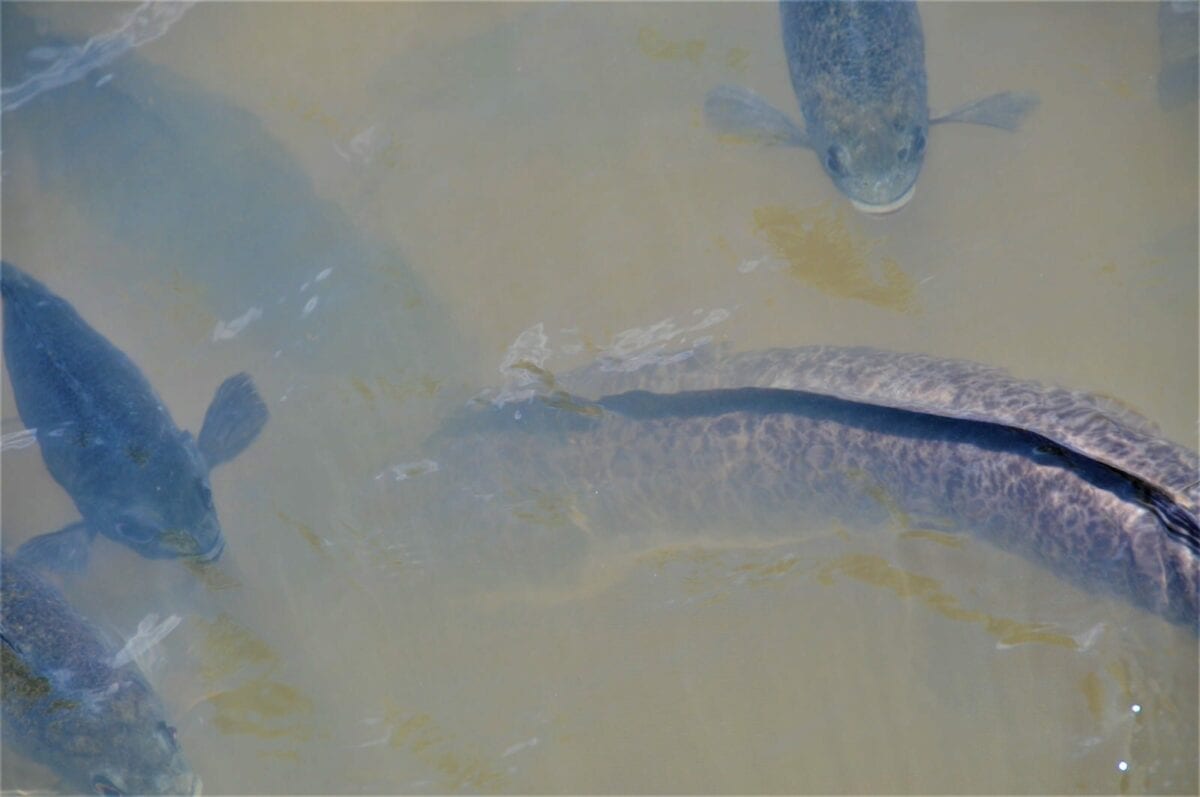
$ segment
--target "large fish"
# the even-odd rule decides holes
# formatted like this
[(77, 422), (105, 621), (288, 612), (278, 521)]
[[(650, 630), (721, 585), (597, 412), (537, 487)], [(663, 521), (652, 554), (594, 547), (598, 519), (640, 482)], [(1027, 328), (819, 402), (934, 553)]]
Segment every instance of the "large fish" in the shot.
[(1161, 66), (1157, 80), (1159, 103), (1165, 110), (1197, 102), (1198, 82), (1200, 67), (1200, 4), (1196, 0), (1163, 0), (1158, 6), (1158, 20)]
[(54, 770), (72, 793), (111, 794), (197, 794), (201, 784), (189, 767), (159, 699), (133, 662), (120, 662), (116, 651), (61, 595), (30, 566), (6, 557), (0, 567), (0, 654), (4, 670), (0, 688), (5, 745)]
[(755, 93), (739, 87), (723, 86), (710, 91), (705, 104), (706, 117), (714, 129), (771, 144), (808, 147), (816, 152), (825, 171), (856, 208), (867, 213), (886, 213), (899, 209), (912, 198), (925, 155), (930, 124), (962, 122), (1015, 130), (1024, 116), (1038, 103), (1033, 94), (1004, 92), (972, 102), (931, 120), (928, 106), (923, 34), (918, 10), (913, 2), (839, 0), (780, 3), (783, 41), (793, 88), (806, 125), (802, 128)]
[(6, 261), (0, 267), (0, 289), (4, 306), (4, 356), (21, 421), (35, 431), (47, 469), (71, 496), (83, 521), (28, 541), (17, 554), (68, 570), (84, 566), (92, 539), (99, 532), (149, 558), (192, 557), (208, 561), (218, 558), (225, 546), (210, 487), (209, 470), (239, 454), (257, 437), (269, 415), (248, 374), (232, 375), (218, 389), (208, 410), (198, 440), (176, 427), (165, 405), (133, 362), (82, 319), (70, 304)]
[[(5, 211), (8, 218), (45, 218), (47, 207), (70, 208), (71, 217), (94, 226), (82, 234), (107, 237), (135, 255), (119, 265), (121, 279), (161, 278), (163, 262), (203, 293), (202, 310), (215, 314), (214, 341), (240, 336), (281, 354), (280, 364), (319, 355), (325, 371), (353, 363), (358, 377), (374, 355), (392, 377), (397, 369), (445, 374), (454, 337), (440, 304), (395, 245), (365, 234), (338, 203), (322, 198), (308, 171), (257, 115), (164, 66), (144, 60), (136, 50), (119, 50), (161, 29), (165, 19), (181, 13), (150, 4), (113, 14), (128, 15), (123, 30), (80, 42), (62, 38), (40, 16), (37, 4), (5, 3), (0, 7), (4, 93)], [(6, 225), (6, 250), (53, 259), (43, 242), (60, 240), (61, 235), (41, 236), (34, 226)], [(237, 15), (235, 7), (199, 6), (190, 11), (155, 45), (188, 35), (191, 15)], [(311, 361), (301, 371), (311, 376)]]
[(699, 354), (685, 361), (627, 372), (598, 365), (564, 376), (560, 388), (525, 402), (473, 407), (431, 439), (429, 453), (439, 469), (426, 480), (443, 479), (457, 512), (473, 506), (484, 523), (510, 512), (528, 518), (539, 501), (549, 497), (567, 527), (628, 529), (660, 522), (669, 527), (745, 527), (813, 517), (884, 522), (896, 512), (976, 533), (993, 544), (1034, 560), (1086, 588), (1115, 594), (1196, 630), (1200, 587), (1200, 535), (1197, 455), (1156, 435), (1145, 421), (1103, 399), (1015, 379), (984, 365), (868, 349), (819, 347), (720, 356)]

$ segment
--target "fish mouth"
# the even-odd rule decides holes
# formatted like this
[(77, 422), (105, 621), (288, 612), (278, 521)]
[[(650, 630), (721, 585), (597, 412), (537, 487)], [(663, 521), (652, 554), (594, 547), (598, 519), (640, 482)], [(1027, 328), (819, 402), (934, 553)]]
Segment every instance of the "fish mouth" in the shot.
[(869, 215), (880, 216), (896, 212), (910, 201), (915, 193), (916, 185), (915, 181), (900, 197), (887, 203), (881, 204), (868, 204), (850, 197), (850, 203), (858, 210)]
[(225, 547), (225, 541), (223, 537), (217, 540), (205, 553), (195, 555), (191, 558), (196, 561), (202, 563), (210, 563), (216, 561), (223, 554)]

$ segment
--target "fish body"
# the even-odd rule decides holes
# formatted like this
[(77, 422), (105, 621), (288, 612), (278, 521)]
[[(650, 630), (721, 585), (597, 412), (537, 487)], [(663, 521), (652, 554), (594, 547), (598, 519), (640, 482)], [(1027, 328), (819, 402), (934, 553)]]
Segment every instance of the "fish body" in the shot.
[[(471, 410), (435, 438), (430, 452), (446, 479), (458, 484), (457, 502), (475, 501), (495, 513), (552, 494), (583, 526), (611, 528), (785, 525), (798, 518), (882, 522), (897, 515), (932, 518), (1040, 563), (1085, 588), (1117, 595), (1173, 621), (1196, 629), (1200, 586), (1200, 541), (1196, 517), (1196, 454), (1110, 416), (1088, 397), (1013, 379), (986, 366), (866, 349), (816, 348), (749, 353), (623, 372), (594, 367), (563, 377), (561, 385), (578, 391), (569, 402), (560, 396)], [(1012, 413), (1039, 401), (1044, 415), (1038, 431), (1020, 423)], [(1157, 470), (1139, 466), (1146, 450)]]
[(820, 155), (823, 168), (840, 190), (858, 203), (881, 212), (903, 205), (912, 196), (923, 161), (929, 122), (923, 35), (917, 8), (912, 2), (838, 2), (785, 2), (780, 5), (782, 33), (792, 85), (805, 122), (805, 130), (813, 149)]
[[(254, 113), (163, 65), (144, 58), (133, 44), (163, 32), (190, 4), (142, 5), (112, 14), (124, 27), (86, 40), (58, 34), (33, 5), (3, 3), (0, 26), (6, 162), (12, 183), (32, 186), (4, 197), (9, 214), (44, 216), (50, 207), (68, 208), (99, 234), (133, 255), (113, 268), (130, 280), (157, 278), (166, 262), (187, 290), (196, 289), (197, 308), (216, 317), (210, 336), (217, 343), (238, 337), (302, 362), (306, 374), (317, 357), (323, 371), (366, 362), (368, 352), (392, 366), (448, 372), (447, 363), (458, 352), (438, 342), (454, 340), (441, 305), (396, 246), (365, 234), (337, 202), (322, 197), (308, 170)], [(186, 16), (157, 43), (188, 34)], [(422, 345), (401, 345), (421, 338)]]
[(99, 532), (150, 558), (193, 557), (210, 561), (221, 554), (225, 544), (211, 493), (209, 470), (247, 447), (264, 425), (268, 413), (247, 375), (237, 374), (221, 386), (208, 412), (198, 441), (175, 425), (168, 410), (137, 366), (124, 354), (83, 320), (69, 303), (7, 261), (0, 272), (0, 289), (4, 304), (4, 356), (20, 417), (27, 428), (35, 429), (46, 468), (72, 498), (84, 521), (29, 542), (21, 555), (33, 555), (39, 548), (46, 558), (77, 564), (86, 558), (87, 544)]
[(114, 650), (88, 621), (73, 609), (56, 589), (28, 565), (6, 558), (0, 566), (0, 653), (3, 657), (2, 695), (4, 744), (53, 769), (72, 793), (113, 794), (198, 794), (201, 783), (189, 766), (160, 701), (134, 663), (115, 664)]
[(1200, 34), (1198, 23), (1200, 19), (1200, 4), (1193, 0), (1163, 0), (1158, 7), (1158, 23), (1161, 65), (1157, 80), (1157, 84), (1160, 107), (1171, 109), (1196, 102), (1198, 89)]
[(717, 130), (757, 139), (761, 142), (813, 148), (830, 178), (860, 211), (884, 214), (899, 209), (912, 198), (924, 160), (930, 124), (957, 121), (1014, 129), (1038, 100), (1029, 94), (1002, 93), (968, 104), (931, 121), (928, 105), (923, 33), (917, 6), (907, 0), (784, 0), (780, 5), (782, 37), (793, 90), (806, 125), (802, 129), (752, 91), (726, 85), (711, 91), (706, 101), (706, 117)]

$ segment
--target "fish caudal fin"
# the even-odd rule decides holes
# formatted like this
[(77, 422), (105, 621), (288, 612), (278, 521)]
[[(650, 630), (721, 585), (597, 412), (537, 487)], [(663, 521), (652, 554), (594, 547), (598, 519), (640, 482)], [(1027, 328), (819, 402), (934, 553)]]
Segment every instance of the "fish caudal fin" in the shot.
[(268, 409), (258, 393), (250, 376), (243, 372), (226, 379), (218, 389), (207, 411), (199, 436), (198, 445), (210, 469), (234, 458), (249, 446), (264, 427), (269, 415)]
[(39, 535), (27, 541), (18, 548), (14, 557), (23, 563), (37, 568), (62, 572), (82, 572), (87, 566), (92, 542), (97, 533), (83, 522), (77, 522), (58, 531)]
[(1035, 94), (1027, 92), (1001, 92), (960, 106), (941, 116), (931, 120), (931, 124), (950, 123), (961, 123), (985, 125), (1012, 132), (1018, 129), (1026, 116), (1034, 110), (1040, 102), (1039, 97)]
[(704, 111), (707, 122), (717, 133), (740, 137), (762, 144), (809, 147), (810, 143), (806, 134), (792, 119), (754, 92), (740, 87), (724, 85), (713, 89), (706, 96)]

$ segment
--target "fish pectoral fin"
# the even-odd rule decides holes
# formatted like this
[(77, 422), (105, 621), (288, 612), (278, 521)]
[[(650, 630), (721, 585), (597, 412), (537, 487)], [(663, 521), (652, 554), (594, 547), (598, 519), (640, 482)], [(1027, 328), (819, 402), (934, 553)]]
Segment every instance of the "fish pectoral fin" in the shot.
[(199, 435), (198, 446), (210, 469), (235, 457), (249, 446), (264, 427), (269, 415), (268, 409), (256, 389), (250, 376), (243, 372), (227, 378), (218, 389), (208, 409)]
[(81, 572), (86, 568), (89, 558), (91, 544), (96, 535), (95, 531), (84, 522), (80, 521), (67, 526), (63, 529), (34, 537), (28, 540), (18, 548), (14, 556), (22, 562), (39, 568), (61, 572)]
[(717, 133), (741, 137), (761, 144), (810, 147), (809, 137), (791, 118), (757, 94), (745, 88), (723, 85), (709, 91), (706, 97), (704, 111), (707, 122)]
[(1026, 116), (1034, 110), (1040, 102), (1038, 95), (1030, 92), (1001, 92), (962, 105), (937, 118), (931, 120), (931, 124), (950, 123), (948, 122), (985, 125), (1013, 132), (1018, 129)]

